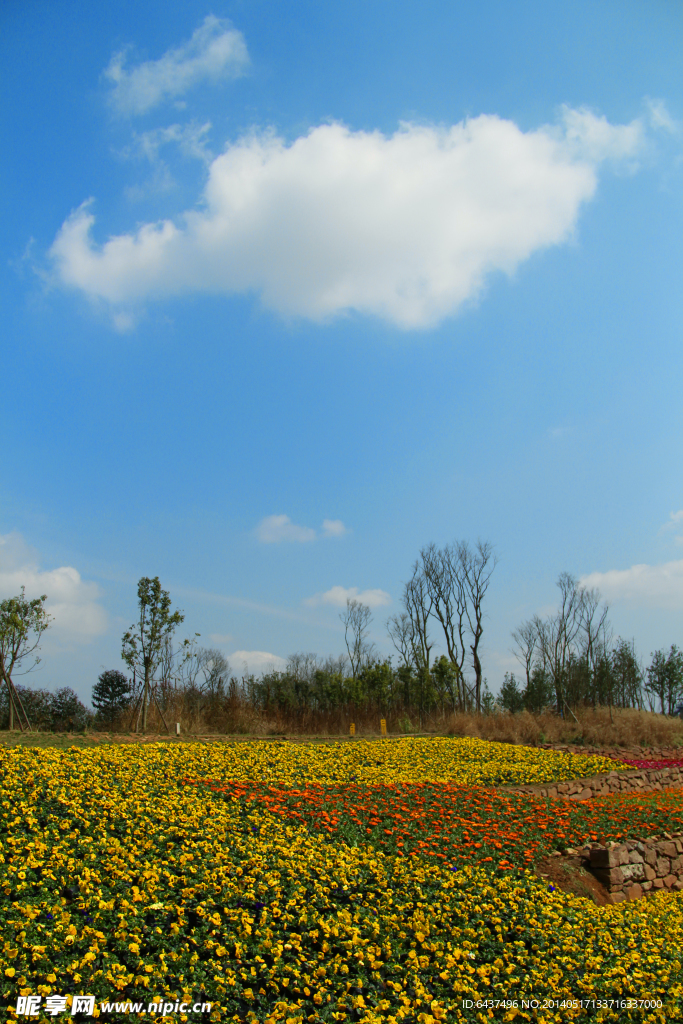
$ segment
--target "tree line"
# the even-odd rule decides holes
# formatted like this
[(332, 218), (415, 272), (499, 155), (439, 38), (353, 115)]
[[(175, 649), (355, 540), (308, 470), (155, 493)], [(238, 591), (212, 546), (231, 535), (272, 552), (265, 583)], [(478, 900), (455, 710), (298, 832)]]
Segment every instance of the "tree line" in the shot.
[(558, 609), (548, 617), (533, 616), (512, 632), (513, 650), (524, 673), (520, 679), (506, 672), (499, 697), (493, 698), (484, 675), (481, 657), (486, 597), (497, 560), (491, 543), (458, 541), (440, 548), (432, 543), (422, 548), (401, 594), (401, 610), (385, 624), (396, 655), (380, 659), (371, 640), (372, 609), (357, 600), (348, 600), (340, 618), (344, 627), (345, 653), (324, 659), (306, 652), (291, 655), (284, 670), (236, 677), (221, 650), (199, 646), (200, 633), (176, 643), (175, 632), (185, 619), (181, 611), (172, 610), (170, 596), (157, 577), (139, 579), (137, 619), (123, 635), (121, 654), (127, 673), (113, 668), (102, 672), (92, 690), (93, 716), (67, 687), (53, 695), (13, 683), (13, 672), (36, 667), (39, 642), (50, 621), (44, 607), (45, 595), (30, 602), (22, 595), (0, 603), (0, 675), (5, 684), (0, 699), (0, 727), (81, 728), (88, 724), (146, 732), (151, 712), (169, 732), (179, 713), (202, 723), (228, 721), (238, 707), (260, 715), (289, 719), (324, 718), (330, 723), (372, 715), (420, 725), (459, 712), (480, 713), (554, 710), (565, 717), (581, 705), (648, 708), (672, 716), (683, 699), (683, 654), (674, 644), (668, 652), (656, 651), (648, 668), (644, 669), (631, 642), (614, 638), (606, 607), (598, 591), (586, 589), (569, 572), (560, 574)]

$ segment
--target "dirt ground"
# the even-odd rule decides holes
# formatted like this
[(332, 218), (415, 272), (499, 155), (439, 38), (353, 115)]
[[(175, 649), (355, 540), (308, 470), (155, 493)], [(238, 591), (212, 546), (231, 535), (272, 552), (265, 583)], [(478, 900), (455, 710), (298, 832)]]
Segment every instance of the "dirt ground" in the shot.
[(612, 905), (612, 901), (609, 894), (603, 885), (588, 871), (583, 867), (581, 858), (566, 856), (556, 857), (550, 856), (539, 862), (535, 869), (535, 873), (545, 880), (548, 885), (569, 893), (587, 898), (599, 906)]

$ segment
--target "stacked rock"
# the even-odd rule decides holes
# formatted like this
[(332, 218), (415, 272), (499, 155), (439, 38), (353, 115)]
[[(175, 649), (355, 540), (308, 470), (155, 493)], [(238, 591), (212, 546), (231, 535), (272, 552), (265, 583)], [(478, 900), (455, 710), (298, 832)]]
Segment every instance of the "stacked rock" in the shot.
[(667, 889), (679, 891), (683, 889), (683, 833), (667, 834), (663, 837), (654, 837), (644, 840), (633, 840), (622, 843), (610, 843), (606, 845), (595, 843), (582, 851), (586, 867), (609, 891), (614, 903), (627, 899), (638, 899), (650, 890)]

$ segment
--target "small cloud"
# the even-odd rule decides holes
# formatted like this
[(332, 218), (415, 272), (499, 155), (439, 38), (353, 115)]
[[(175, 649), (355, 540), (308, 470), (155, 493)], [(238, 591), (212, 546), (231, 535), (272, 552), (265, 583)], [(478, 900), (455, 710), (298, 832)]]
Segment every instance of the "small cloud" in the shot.
[(288, 515), (272, 515), (263, 519), (257, 528), (256, 533), (258, 539), (263, 543), (271, 543), (294, 542), (303, 543), (315, 540), (316, 536), (315, 530), (294, 524)]
[(165, 100), (180, 96), (202, 80), (218, 81), (223, 79), (240, 77), (249, 62), (248, 51), (242, 33), (232, 27), (229, 21), (208, 15), (186, 43), (175, 49), (170, 49), (157, 61), (147, 61), (126, 69), (127, 52), (123, 50), (115, 53), (103, 75), (113, 84), (109, 100), (118, 113), (125, 115), (143, 114)]
[(340, 586), (335, 586), (326, 592), (317, 594), (310, 598), (304, 600), (304, 604), (310, 607), (314, 607), (322, 605), (332, 605), (338, 607), (345, 607), (348, 600), (355, 600), (372, 608), (390, 604), (391, 600), (389, 594), (380, 589), (369, 589), (361, 592), (357, 587), (347, 588)]
[(116, 330), (121, 333), (124, 333), (133, 329), (136, 325), (136, 318), (130, 313), (122, 311), (113, 314), (111, 319)]
[(590, 589), (597, 588), (609, 603), (624, 602), (638, 606), (683, 610), (683, 559), (657, 565), (639, 564), (624, 570), (610, 570), (603, 573), (597, 572), (581, 577), (580, 583)]
[(548, 435), (551, 439), (557, 440), (562, 439), (568, 436), (572, 433), (572, 428), (559, 426), (557, 427), (549, 428)]
[(86, 642), (93, 637), (104, 634), (107, 630), (107, 613), (98, 600), (101, 596), (100, 588), (95, 583), (82, 580), (79, 572), (73, 566), (63, 566), (53, 570), (41, 570), (39, 566), (38, 553), (25, 543), (20, 533), (13, 532), (0, 537), (0, 599), (16, 596), (25, 587), (26, 598), (33, 599), (47, 594), (46, 610), (53, 618), (50, 631)]
[(212, 127), (211, 122), (199, 123), (194, 121), (185, 125), (175, 124), (141, 133), (134, 133), (134, 144), (120, 154), (125, 157), (139, 156), (154, 164), (159, 161), (159, 152), (161, 148), (170, 145), (176, 145), (183, 155), (198, 159), (207, 164), (214, 158), (208, 147), (206, 138)]
[(604, 160), (622, 160), (635, 157), (643, 148), (644, 138), (643, 124), (638, 118), (628, 124), (613, 125), (608, 122), (605, 116), (596, 114), (587, 108), (574, 109), (564, 104), (562, 110), (566, 143), (569, 148), (575, 147), (577, 156), (581, 159), (597, 163)]
[(324, 519), (322, 526), (322, 535), (328, 537), (337, 537), (342, 536), (349, 531), (341, 520), (334, 520)]
[[(683, 527), (683, 509), (676, 512), (671, 512), (670, 515), (669, 521), (660, 528), (660, 533), (670, 530), (677, 530)], [(683, 545), (683, 533), (679, 533), (673, 538), (675, 545)]]
[(246, 674), (252, 674), (257, 675), (272, 671), (282, 671), (286, 668), (287, 660), (281, 657), (267, 652), (257, 651), (236, 651), (229, 655), (230, 661), (234, 664), (242, 664)]
[(662, 129), (674, 135), (679, 130), (679, 126), (671, 116), (663, 100), (658, 100), (648, 99), (646, 103), (651, 127), (655, 129)]
[(235, 641), (232, 635), (226, 634), (213, 633), (208, 636), (212, 642), (220, 646), (228, 645)]
[(669, 521), (662, 526), (661, 530), (676, 528), (681, 524), (683, 524), (683, 509), (670, 513)]

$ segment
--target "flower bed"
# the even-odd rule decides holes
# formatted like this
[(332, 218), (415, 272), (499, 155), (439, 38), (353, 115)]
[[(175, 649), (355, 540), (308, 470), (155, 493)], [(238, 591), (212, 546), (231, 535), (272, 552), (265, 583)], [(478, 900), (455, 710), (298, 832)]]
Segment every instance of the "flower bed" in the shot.
[[(446, 756), (458, 743), (346, 744), (330, 748), (251, 744), (117, 746), (65, 751), (16, 749), (0, 751), (0, 890), (5, 894), (0, 910), (2, 1003), (11, 1008), (19, 994), (92, 993), (98, 1001), (209, 1000), (212, 1020), (270, 1022), (471, 1022), (485, 1020), (614, 1021), (609, 1007), (587, 1013), (575, 1001), (582, 998), (661, 1000), (661, 1009), (625, 1009), (618, 1020), (669, 1021), (683, 1014), (683, 974), (679, 953), (683, 932), (683, 897), (667, 891), (650, 901), (602, 908), (550, 888), (521, 863), (503, 871), (483, 857), (478, 837), (503, 810), (509, 837), (524, 815), (530, 841), (553, 843), (576, 815), (596, 810), (599, 800), (587, 806), (480, 790), (470, 795), (459, 779), (502, 777), (522, 782), (525, 762), (533, 779), (572, 778), (574, 766), (502, 745), (480, 745), (478, 766), (472, 745), (457, 766)], [(382, 823), (401, 813), (397, 801), (418, 812), (413, 856), (377, 846)], [(332, 827), (333, 804), (352, 775), (356, 777), (359, 832), (346, 836)], [(437, 804), (438, 789), (406, 785), (425, 764), (445, 780), (442, 784), (472, 819), (444, 819), (447, 803)], [(471, 844), (456, 865), (436, 856), (447, 829), (468, 828)], [(285, 792), (319, 794), (321, 781), (330, 782), (330, 806), (280, 808)], [(540, 1000), (540, 1008), (501, 1007), (492, 1017), (475, 1006), (481, 1000)], [(241, 780), (242, 789), (219, 794), (186, 779)], [(575, 1002), (543, 1009), (543, 999)], [(377, 816), (379, 785), (389, 787)], [(532, 834), (531, 812), (540, 816)], [(55, 1020), (41, 1011), (36, 1021)]]
[(626, 757), (620, 757), (619, 759), (622, 763), (638, 769), (652, 769), (652, 770), (683, 767), (683, 758), (645, 759), (637, 759)]

